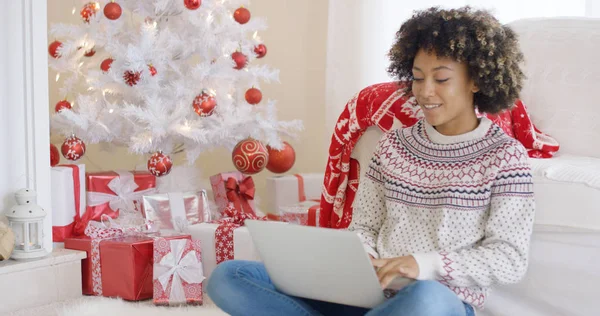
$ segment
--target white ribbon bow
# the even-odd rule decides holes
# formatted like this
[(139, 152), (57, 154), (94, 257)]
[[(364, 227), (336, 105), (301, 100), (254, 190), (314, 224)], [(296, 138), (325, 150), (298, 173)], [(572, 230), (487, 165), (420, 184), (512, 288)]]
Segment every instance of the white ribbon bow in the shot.
[(134, 192), (138, 187), (137, 183), (135, 183), (134, 176), (132, 173), (124, 171), (115, 171), (119, 175), (108, 183), (108, 187), (117, 195), (108, 194), (100, 192), (87, 192), (87, 206), (97, 206), (108, 202), (111, 209), (115, 211), (117, 210), (126, 211), (134, 211), (135, 207), (133, 202), (141, 199), (143, 195), (155, 193), (156, 189), (152, 188)]
[(198, 260), (194, 251), (189, 252), (183, 257), (183, 252), (189, 239), (181, 239), (177, 240), (170, 240), (171, 252), (164, 256), (155, 268), (155, 276), (165, 290), (172, 275), (171, 291), (169, 295), (169, 303), (186, 303), (186, 298), (184, 289), (181, 280), (191, 283), (200, 283), (204, 281), (203, 268), (202, 263)]

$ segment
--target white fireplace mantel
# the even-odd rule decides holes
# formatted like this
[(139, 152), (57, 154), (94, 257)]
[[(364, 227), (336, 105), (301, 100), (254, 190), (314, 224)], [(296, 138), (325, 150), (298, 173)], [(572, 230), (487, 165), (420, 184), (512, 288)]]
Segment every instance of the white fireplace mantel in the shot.
[(20, 0), (18, 1), (3, 1), (3, 8), (0, 12), (0, 42), (5, 43), (0, 51), (0, 102), (2, 111), (0, 117), (0, 215), (15, 204), (14, 193), (21, 188), (31, 188), (38, 192), (37, 203), (48, 212), (44, 224), (44, 246), (47, 251), (52, 251), (51, 197), (50, 188), (49, 142), (49, 119), (47, 29), (47, 0)]

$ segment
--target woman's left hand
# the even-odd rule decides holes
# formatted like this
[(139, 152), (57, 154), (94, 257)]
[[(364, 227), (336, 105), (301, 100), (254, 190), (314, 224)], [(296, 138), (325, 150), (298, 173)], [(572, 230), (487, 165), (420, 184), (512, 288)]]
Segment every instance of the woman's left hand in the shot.
[(383, 290), (397, 277), (403, 277), (412, 279), (416, 279), (419, 274), (419, 267), (414, 257), (409, 255), (395, 258), (377, 259), (372, 260), (374, 266), (379, 269), (376, 272)]

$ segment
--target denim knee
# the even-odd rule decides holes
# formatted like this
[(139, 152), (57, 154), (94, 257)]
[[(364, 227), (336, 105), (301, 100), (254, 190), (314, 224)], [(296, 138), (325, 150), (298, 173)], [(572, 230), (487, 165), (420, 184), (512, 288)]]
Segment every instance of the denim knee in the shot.
[(451, 290), (442, 284), (436, 281), (426, 280), (421, 281), (417, 281), (407, 287), (407, 291), (409, 292), (414, 304), (419, 310), (428, 311), (427, 314), (432, 315), (448, 315), (463, 314), (463, 309), (464, 307), (462, 303)]
[(225, 261), (221, 263), (214, 269), (206, 283), (206, 292), (211, 299), (216, 300), (222, 296), (223, 292), (227, 292), (229, 287), (228, 285), (234, 279), (238, 264), (234, 261)]

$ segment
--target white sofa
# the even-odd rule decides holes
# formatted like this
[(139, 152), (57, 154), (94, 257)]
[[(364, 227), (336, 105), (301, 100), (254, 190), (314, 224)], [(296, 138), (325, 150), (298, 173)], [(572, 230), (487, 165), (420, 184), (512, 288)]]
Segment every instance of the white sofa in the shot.
[[(532, 239), (530, 263), (528, 274), (522, 282), (516, 285), (501, 287), (492, 292), (485, 309), (480, 315), (509, 316), (600, 315), (595, 300), (600, 298), (600, 203), (600, 106), (596, 104), (600, 98), (600, 61), (597, 57), (600, 51), (600, 19), (568, 18), (524, 19), (510, 24), (519, 35), (521, 47), (525, 57), (524, 71), (527, 78), (521, 97), (528, 110), (533, 122), (539, 130), (550, 135), (560, 143), (560, 149), (554, 158), (546, 159), (530, 159), (534, 176), (534, 187), (536, 202), (535, 232)], [(368, 164), (376, 143), (382, 134), (378, 127), (370, 127), (357, 143), (352, 155), (363, 167)], [(366, 168), (361, 168), (361, 176)]]
[[(541, 131), (550, 135), (560, 143), (560, 150), (552, 159), (530, 159), (534, 176), (534, 187), (536, 202), (536, 215), (534, 233), (532, 240), (528, 274), (520, 284), (497, 287), (491, 294), (482, 315), (507, 316), (600, 315), (595, 303), (600, 297), (600, 212), (600, 106), (596, 104), (600, 99), (600, 61), (597, 57), (600, 51), (600, 19), (573, 18), (522, 19), (510, 24), (520, 37), (520, 44), (525, 57), (524, 70), (527, 78), (521, 97), (528, 110), (533, 122)], [(361, 166), (367, 166), (377, 142), (383, 134), (376, 126), (367, 129), (356, 145), (351, 157), (358, 160)], [(275, 209), (279, 206), (274, 201), (271, 208)], [(367, 168), (360, 168), (362, 177)], [(402, 126), (396, 121), (395, 127)]]
[(527, 106), (533, 122), (539, 129), (555, 138), (561, 146), (557, 155), (550, 159), (530, 159), (534, 176), (534, 187), (536, 202), (535, 232), (532, 239), (529, 270), (524, 280), (516, 285), (501, 287), (492, 293), (483, 315), (600, 315), (595, 301), (600, 297), (600, 211), (600, 108), (596, 103), (600, 98), (600, 62), (597, 57), (600, 50), (600, 19), (574, 18), (548, 18), (515, 21), (509, 25), (519, 34), (521, 48), (525, 57), (524, 68), (527, 78), (521, 97)]
[[(536, 127), (556, 139), (560, 144), (560, 150), (552, 159), (530, 159), (533, 174), (536, 203), (536, 218), (528, 274), (522, 282), (516, 285), (501, 287), (492, 292), (484, 310), (480, 315), (501, 316), (600, 315), (595, 300), (600, 299), (600, 204), (600, 106), (596, 104), (600, 98), (600, 61), (597, 57), (600, 51), (600, 19), (574, 18), (522, 19), (510, 24), (520, 37), (520, 44), (525, 58), (524, 71), (527, 78), (521, 97)], [(370, 127), (357, 143), (352, 155), (363, 167), (368, 164), (376, 143), (382, 134), (378, 127)]]

